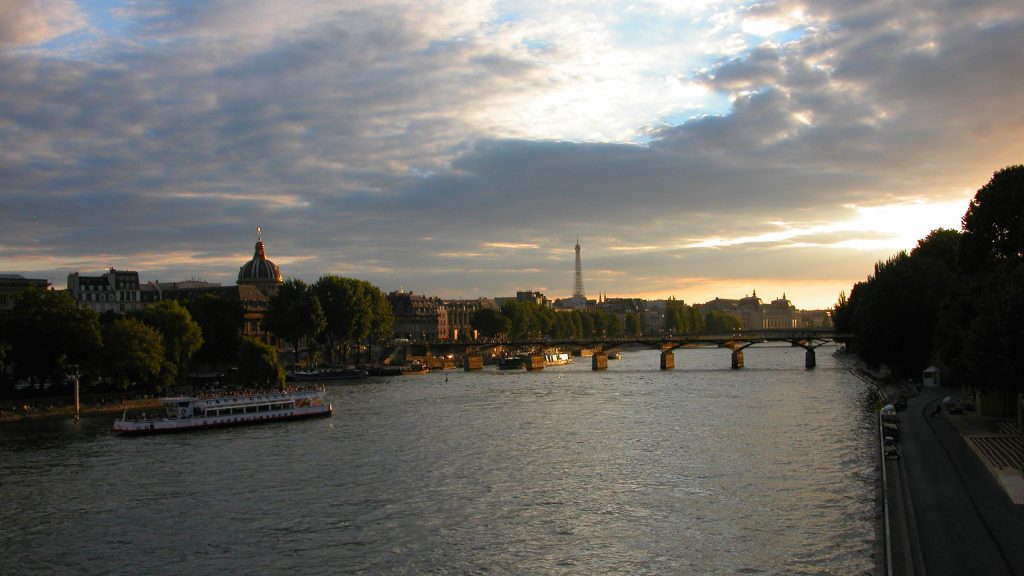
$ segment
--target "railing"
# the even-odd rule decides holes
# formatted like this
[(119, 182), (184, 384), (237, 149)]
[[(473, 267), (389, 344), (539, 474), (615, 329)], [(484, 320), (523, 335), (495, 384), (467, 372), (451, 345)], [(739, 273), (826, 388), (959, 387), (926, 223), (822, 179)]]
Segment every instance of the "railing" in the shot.
[(471, 341), (437, 340), (405, 343), (405, 345), (426, 346), (433, 349), (456, 350), (478, 350), (499, 347), (577, 347), (609, 349), (628, 344), (641, 345), (664, 350), (687, 346), (715, 346), (735, 348), (745, 348), (762, 342), (788, 342), (810, 349), (835, 341), (846, 341), (852, 339), (852, 334), (841, 333), (829, 328), (805, 328), (801, 329), (767, 329), (716, 334), (704, 334), (696, 333), (637, 336), (575, 338), (540, 337), (511, 339), (507, 338), (480, 339)]

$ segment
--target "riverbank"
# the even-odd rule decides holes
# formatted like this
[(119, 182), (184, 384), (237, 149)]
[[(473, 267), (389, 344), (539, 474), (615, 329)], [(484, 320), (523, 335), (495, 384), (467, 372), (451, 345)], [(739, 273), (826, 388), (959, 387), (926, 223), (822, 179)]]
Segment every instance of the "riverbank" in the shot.
[[(30, 401), (11, 399), (0, 402), (0, 424), (9, 424), (29, 420), (55, 418), (74, 418), (74, 404), (65, 404), (63, 399), (34, 399)], [(95, 414), (121, 413), (126, 410), (133, 411), (160, 409), (161, 405), (159, 398), (146, 398), (114, 401), (105, 401), (98, 403), (80, 403), (80, 411), (82, 415)]]

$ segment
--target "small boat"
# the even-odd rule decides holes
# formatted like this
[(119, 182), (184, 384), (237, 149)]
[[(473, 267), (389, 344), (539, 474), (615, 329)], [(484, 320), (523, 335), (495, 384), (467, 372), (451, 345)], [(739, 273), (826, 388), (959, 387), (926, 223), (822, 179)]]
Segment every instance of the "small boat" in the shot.
[(150, 434), (259, 423), (271, 421), (333, 415), (333, 406), (326, 400), (324, 387), (319, 386), (285, 391), (256, 391), (251, 393), (217, 394), (171, 397), (163, 398), (164, 414), (148, 416), (143, 412), (140, 416), (128, 418), (127, 413), (113, 422), (112, 432), (127, 435)]
[(414, 362), (407, 366), (401, 368), (401, 375), (420, 375), (429, 373), (429, 368), (425, 365), (419, 362)]
[(520, 354), (515, 356), (508, 356), (501, 358), (498, 364), (498, 370), (520, 370), (526, 368), (526, 363), (524, 357)]
[(573, 362), (572, 357), (567, 353), (559, 352), (554, 352), (544, 354), (544, 366), (550, 366), (565, 365)]
[(606, 357), (610, 360), (618, 360), (622, 357), (620, 352), (616, 351), (612, 352), (609, 352)]
[(398, 366), (380, 365), (376, 366), (368, 367), (367, 371), (370, 376), (398, 376), (402, 374), (402, 368)]

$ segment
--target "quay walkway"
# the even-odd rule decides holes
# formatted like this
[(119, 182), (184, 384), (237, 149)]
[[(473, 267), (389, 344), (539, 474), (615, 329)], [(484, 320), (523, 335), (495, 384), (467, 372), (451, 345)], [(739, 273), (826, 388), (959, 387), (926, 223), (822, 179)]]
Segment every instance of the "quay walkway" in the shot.
[(973, 414), (950, 414), (942, 408), (942, 398), (958, 394), (954, 389), (931, 389), (909, 399), (906, 410), (899, 413), (900, 424), (899, 441), (901, 456), (899, 460), (883, 460), (884, 496), (886, 505), (887, 549), (885, 573), (895, 576), (914, 575), (942, 576), (983, 575), (1024, 575), (1024, 450), (1020, 434), (1006, 422)]

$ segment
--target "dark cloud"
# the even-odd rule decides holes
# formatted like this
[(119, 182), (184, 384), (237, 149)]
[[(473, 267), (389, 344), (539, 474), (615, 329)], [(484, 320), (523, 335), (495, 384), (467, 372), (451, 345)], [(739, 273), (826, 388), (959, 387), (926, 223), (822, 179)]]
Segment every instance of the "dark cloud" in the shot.
[[(19, 262), (57, 262), (55, 272), (100, 254), (123, 254), (119, 267), (142, 267), (163, 279), (198, 273), (231, 283), (239, 254), (248, 258), (256, 224), (264, 227), (271, 256), (287, 262), (285, 273), (310, 279), (324, 272), (349, 273), (384, 285), (443, 293), (469, 285), (485, 296), (546, 284), (560, 295), (571, 288), (572, 244), (579, 233), (595, 270), (607, 270), (608, 291), (629, 289), (630, 278), (648, 278), (651, 285), (670, 285), (672, 276), (860, 277), (880, 254), (836, 257), (824, 247), (789, 248), (785, 242), (693, 251), (686, 243), (705, 237), (756, 236), (774, 228), (770, 222), (851, 218), (850, 204), (867, 205), (921, 198), (947, 200), (982, 185), (992, 171), (1022, 158), (1024, 119), (1018, 96), (1024, 76), (1024, 9), (1012, 2), (938, 2), (912, 7), (886, 2), (816, 2), (803, 6), (808, 19), (798, 39), (766, 44), (723, 58), (695, 77), (710, 90), (733, 98), (730, 111), (648, 131), (650, 142), (627, 144), (497, 138), (485, 128), (492, 104), (557, 81), (535, 57), (509, 52), (473, 34), (432, 35), (421, 11), (404, 13), (385, 3), (348, 10), (325, 3), (282, 13), (280, 3), (159, 2), (121, 12), (133, 22), (133, 42), (111, 43), (99, 57), (87, 60), (38, 51), (0, 49), (0, 189), (4, 196), (0, 250), (12, 271), (28, 271)], [(760, 17), (786, 15), (794, 5), (778, 1), (746, 12)], [(30, 42), (11, 33), (13, 18), (0, 19), (0, 44)], [(501, 242), (537, 246), (517, 249), (485, 246)], [(822, 236), (813, 243), (831, 245), (839, 238)], [(151, 255), (175, 254), (166, 266)], [(654, 247), (617, 252), (611, 247)]]

